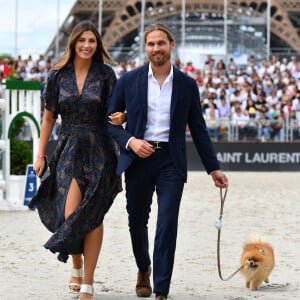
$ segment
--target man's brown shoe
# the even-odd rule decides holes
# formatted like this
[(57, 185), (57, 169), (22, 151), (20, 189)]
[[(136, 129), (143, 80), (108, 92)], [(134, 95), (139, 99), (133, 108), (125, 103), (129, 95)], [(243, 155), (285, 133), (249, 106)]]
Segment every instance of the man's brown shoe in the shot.
[(151, 268), (150, 266), (147, 272), (140, 272), (139, 270), (137, 277), (136, 291), (136, 295), (139, 297), (150, 297), (152, 293), (152, 289), (150, 283)]
[(155, 300), (167, 300), (167, 297), (160, 295), (158, 296), (156, 296)]

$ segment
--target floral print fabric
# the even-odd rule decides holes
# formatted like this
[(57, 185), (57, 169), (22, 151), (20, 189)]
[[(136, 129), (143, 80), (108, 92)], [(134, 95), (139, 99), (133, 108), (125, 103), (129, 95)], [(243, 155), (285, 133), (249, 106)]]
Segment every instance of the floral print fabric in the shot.
[[(41, 99), (45, 102), (45, 108), (54, 113), (55, 118), (60, 113), (62, 122), (58, 137), (57, 147), (49, 164), (51, 175), (41, 184), (37, 193), (32, 201), (37, 207), (42, 222), (53, 234), (44, 246), (54, 253), (59, 252), (58, 259), (66, 263), (69, 254), (76, 254), (83, 253), (83, 239), (86, 234), (100, 225), (103, 221), (105, 215), (111, 206), (115, 197), (122, 189), (120, 177), (116, 175), (117, 155), (117, 147), (106, 131), (104, 120), (109, 100), (116, 81), (114, 71), (108, 66), (104, 64), (93, 62), (90, 67), (81, 95), (78, 91), (73, 63), (58, 71), (51, 71)], [(72, 179), (76, 180), (81, 192), (83, 199), (77, 209), (64, 221), (64, 210), (66, 199)]]

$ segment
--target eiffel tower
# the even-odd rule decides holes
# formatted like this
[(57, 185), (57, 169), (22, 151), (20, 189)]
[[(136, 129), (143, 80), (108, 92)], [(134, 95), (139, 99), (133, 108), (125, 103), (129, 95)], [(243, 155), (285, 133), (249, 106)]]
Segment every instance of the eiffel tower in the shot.
[[(227, 0), (227, 11), (228, 53), (233, 52), (244, 40), (243, 51), (247, 51), (249, 55), (261, 53), (262, 58), (266, 55), (267, 33), (267, 15), (269, 11), (270, 45), (270, 50), (272, 54), (284, 52), (284, 55), (300, 55), (300, 0), (270, 0), (271, 7), (268, 11), (268, 0)], [(138, 56), (140, 47), (141, 36), (140, 32), (142, 0), (102, 0), (101, 25), (103, 41), (112, 56), (118, 61)], [(224, 43), (224, 0), (185, 0), (185, 41), (197, 47), (208, 42)], [(159, 22), (169, 25), (175, 33), (177, 44), (182, 42), (182, 0), (145, 0), (144, 20), (145, 26), (152, 23)], [(89, 19), (98, 27), (99, 15), (99, 0), (77, 0), (74, 4), (60, 28), (59, 35), (59, 51), (60, 55), (65, 48), (69, 36), (74, 26), (80, 21)], [(54, 37), (44, 55), (54, 55), (56, 48), (56, 37)]]

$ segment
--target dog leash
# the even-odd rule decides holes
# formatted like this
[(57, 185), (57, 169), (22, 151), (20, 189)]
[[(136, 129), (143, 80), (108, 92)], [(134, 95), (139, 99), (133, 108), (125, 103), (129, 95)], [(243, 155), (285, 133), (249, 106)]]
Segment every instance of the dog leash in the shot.
[(223, 190), (224, 189), (220, 188), (220, 201), (221, 199), (220, 214), (219, 219), (215, 222), (214, 226), (218, 229), (217, 248), (217, 256), (218, 268), (218, 272), (220, 279), (224, 281), (228, 281), (230, 279), (236, 274), (244, 267), (243, 265), (239, 267), (236, 271), (231, 274), (231, 275), (224, 279), (221, 272), (220, 253), (220, 240), (221, 234), (222, 220), (224, 205), (227, 194), (228, 186), (227, 188), (226, 186), (225, 191), (223, 196)]

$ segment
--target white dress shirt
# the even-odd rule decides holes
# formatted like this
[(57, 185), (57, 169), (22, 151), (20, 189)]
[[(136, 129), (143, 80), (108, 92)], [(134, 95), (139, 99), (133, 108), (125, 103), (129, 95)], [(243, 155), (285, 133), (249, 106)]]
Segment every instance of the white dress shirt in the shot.
[[(170, 111), (172, 90), (173, 78), (173, 66), (171, 66), (170, 72), (164, 82), (161, 88), (154, 75), (150, 64), (149, 63), (148, 82), (148, 103), (147, 101), (148, 106), (147, 121), (146, 128), (144, 136), (144, 140), (153, 141), (168, 142), (170, 125)], [(128, 146), (130, 141), (135, 137), (131, 137), (126, 144), (126, 149), (129, 150)]]
[(162, 87), (160, 88), (159, 84), (154, 76), (152, 69), (149, 63), (148, 82), (148, 108), (146, 130), (145, 129), (144, 139), (150, 141), (157, 141), (168, 142), (169, 137), (170, 123), (170, 111), (172, 90), (173, 76), (173, 66), (171, 67), (170, 72), (163, 83)]

